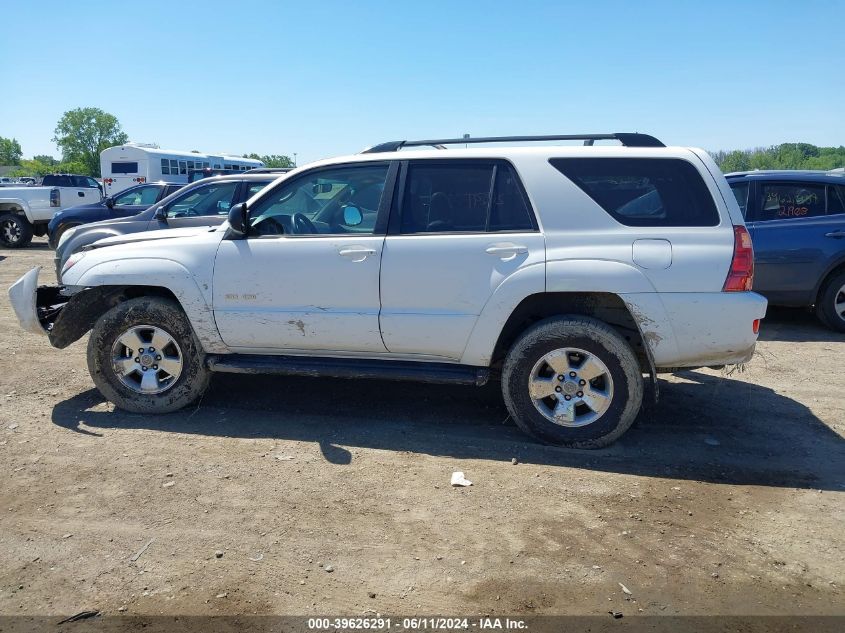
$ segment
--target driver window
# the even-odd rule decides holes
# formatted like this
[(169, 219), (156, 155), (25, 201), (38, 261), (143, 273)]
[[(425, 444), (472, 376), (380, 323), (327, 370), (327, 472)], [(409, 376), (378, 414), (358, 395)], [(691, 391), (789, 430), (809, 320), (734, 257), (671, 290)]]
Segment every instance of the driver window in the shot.
[(149, 186), (139, 187), (123, 193), (114, 198), (114, 206), (130, 206), (145, 205), (150, 206), (156, 202), (160, 188), (154, 184)]
[(238, 182), (226, 182), (224, 183), (211, 183), (193, 189), (171, 203), (167, 211), (167, 218), (173, 218), (218, 215), (227, 215), (239, 184)]
[(281, 183), (278, 188), (262, 198), (250, 209), (251, 225), (251, 235), (302, 235), (373, 234), (388, 170), (388, 164), (363, 164), (355, 166), (322, 170), (306, 174), (292, 182)]

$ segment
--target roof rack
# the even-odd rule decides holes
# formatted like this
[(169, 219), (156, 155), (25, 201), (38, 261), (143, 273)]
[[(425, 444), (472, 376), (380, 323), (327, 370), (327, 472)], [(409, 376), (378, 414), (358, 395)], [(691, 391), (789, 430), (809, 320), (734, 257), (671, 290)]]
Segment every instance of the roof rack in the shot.
[(593, 145), (596, 140), (617, 140), (623, 145), (629, 147), (666, 147), (663, 143), (654, 137), (646, 134), (634, 133), (609, 133), (603, 134), (548, 135), (532, 136), (475, 137), (405, 141), (393, 141), (382, 143), (366, 149), (362, 153), (394, 152), (404, 147), (431, 146), (443, 150), (445, 145), (512, 142), (567, 141), (580, 140), (584, 141), (584, 145)]

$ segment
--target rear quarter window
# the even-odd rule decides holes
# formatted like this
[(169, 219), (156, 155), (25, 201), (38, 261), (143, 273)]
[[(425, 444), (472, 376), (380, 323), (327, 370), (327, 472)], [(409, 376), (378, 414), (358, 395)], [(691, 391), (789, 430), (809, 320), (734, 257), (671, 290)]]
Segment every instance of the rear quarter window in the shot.
[(45, 175), (42, 181), (42, 186), (67, 187), (72, 187), (73, 185), (70, 176)]
[(711, 194), (697, 169), (685, 160), (673, 158), (551, 158), (550, 164), (572, 181), (619, 223), (628, 226), (648, 227), (653, 226), (681, 227), (714, 226), (719, 224), (719, 215)]

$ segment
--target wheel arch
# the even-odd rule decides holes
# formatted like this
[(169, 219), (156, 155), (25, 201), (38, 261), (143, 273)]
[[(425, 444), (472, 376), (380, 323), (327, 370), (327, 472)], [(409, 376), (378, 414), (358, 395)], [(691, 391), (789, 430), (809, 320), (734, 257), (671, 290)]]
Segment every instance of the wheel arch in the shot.
[(822, 294), (826, 289), (828, 283), (834, 276), (844, 271), (845, 271), (845, 252), (843, 252), (841, 256), (831, 264), (828, 267), (823, 275), (821, 275), (813, 296), (816, 306), (819, 302)]
[[(200, 286), (199, 273), (189, 271), (181, 262), (159, 257), (130, 257), (125, 259), (99, 261), (77, 275), (75, 268), (69, 276), (63, 275), (63, 280), (78, 286), (114, 286), (140, 288), (165, 288), (173, 295), (186, 315), (203, 347), (206, 352), (226, 353), (228, 349), (220, 337), (211, 306), (211, 288), (210, 279)], [(76, 266), (85, 266), (84, 259)]]
[[(6, 199), (0, 199), (0, 214), (11, 213), (20, 214), (27, 216), (29, 212), (29, 208), (25, 201), (21, 199), (8, 198)], [(29, 221), (28, 216), (26, 221)]]
[[(51, 324), (48, 334), (51, 345), (57, 348), (62, 349), (77, 341), (89, 331), (101, 316), (117, 305), (130, 299), (146, 296), (154, 296), (171, 299), (179, 304), (178, 298), (170, 289), (160, 286), (93, 286), (73, 294), (67, 302), (57, 310), (52, 320), (47, 319)], [(39, 297), (39, 305), (45, 303), (52, 304), (51, 300), (56, 301), (60, 300), (60, 295), (53, 289), (52, 297), (43, 298)]]
[(619, 295), (603, 292), (545, 292), (531, 295), (522, 300), (511, 313), (501, 330), (492, 352), (491, 365), (500, 365), (507, 352), (522, 332), (535, 323), (550, 317), (565, 315), (587, 316), (595, 318), (614, 328), (631, 346), (640, 364), (643, 373), (653, 373), (654, 367), (650, 352), (637, 323), (626, 304)]

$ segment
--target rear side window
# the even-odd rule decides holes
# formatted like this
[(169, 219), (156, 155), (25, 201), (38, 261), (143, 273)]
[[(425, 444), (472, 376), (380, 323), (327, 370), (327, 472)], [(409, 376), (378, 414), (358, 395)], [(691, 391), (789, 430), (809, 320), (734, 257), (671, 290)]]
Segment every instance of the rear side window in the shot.
[(760, 183), (760, 189), (761, 205), (758, 220), (763, 221), (825, 216), (825, 186), (805, 183)]
[(62, 175), (47, 175), (43, 177), (42, 186), (68, 187), (72, 187), (73, 183), (70, 176)]
[(401, 234), (451, 232), (530, 231), (534, 229), (531, 215), (515, 173), (510, 165), (503, 163), (479, 163), (455, 160), (447, 162), (417, 162), (409, 166), (402, 206)]
[(845, 186), (840, 186), (828, 185), (828, 197), (827, 214), (830, 215), (845, 213)]
[(138, 162), (112, 162), (111, 168), (112, 174), (134, 174), (138, 172)]
[(743, 218), (745, 218), (747, 213), (749, 190), (749, 184), (746, 182), (730, 182), (730, 186), (742, 213)]
[(719, 223), (719, 215), (710, 193), (699, 172), (685, 160), (669, 158), (555, 158), (549, 162), (580, 188), (617, 221), (628, 226), (668, 226), (679, 227), (714, 226)]

